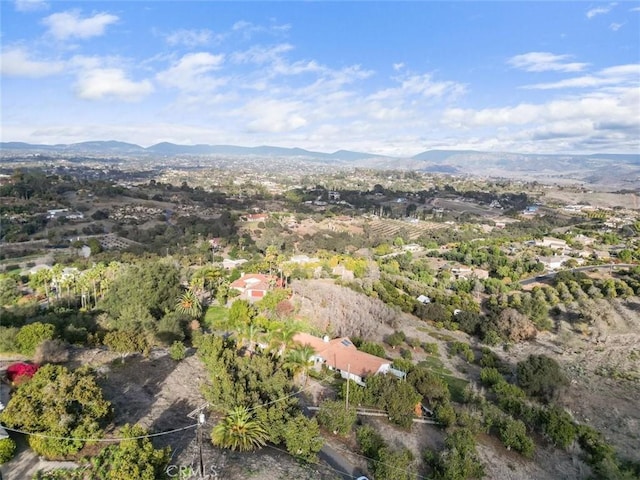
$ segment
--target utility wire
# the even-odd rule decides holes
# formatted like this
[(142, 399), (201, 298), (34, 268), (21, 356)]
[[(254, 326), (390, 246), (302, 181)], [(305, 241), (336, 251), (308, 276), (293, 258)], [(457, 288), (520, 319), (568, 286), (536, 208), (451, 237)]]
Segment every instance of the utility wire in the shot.
[(133, 440), (156, 437), (170, 434), (197, 427), (198, 424), (195, 424), (167, 431), (131, 437), (121, 437), (99, 438), (84, 438), (61, 436), (55, 436), (37, 432), (29, 432), (4, 426), (0, 424), (0, 427), (4, 428), (5, 430), (32, 436), (51, 439), (76, 441), (91, 442), (118, 442), (128, 440)]

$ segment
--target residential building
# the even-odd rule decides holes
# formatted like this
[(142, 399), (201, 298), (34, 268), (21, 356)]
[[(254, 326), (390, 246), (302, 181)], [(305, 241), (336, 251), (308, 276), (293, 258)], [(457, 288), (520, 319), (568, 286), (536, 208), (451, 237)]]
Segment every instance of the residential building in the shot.
[(322, 339), (306, 333), (299, 333), (294, 336), (294, 341), (302, 345), (308, 345), (316, 352), (312, 358), (315, 368), (319, 370), (323, 365), (330, 369), (339, 372), (342, 378), (351, 380), (364, 387), (366, 378), (371, 375), (391, 373), (399, 377), (404, 377), (404, 372), (391, 368), (391, 361), (387, 359), (359, 351), (347, 337), (338, 338), (331, 340), (326, 336)]
[(239, 298), (251, 301), (256, 301), (262, 299), (269, 290), (282, 286), (282, 282), (275, 275), (259, 274), (248, 274), (242, 273), (241, 277), (230, 284), (230, 287), (240, 292)]

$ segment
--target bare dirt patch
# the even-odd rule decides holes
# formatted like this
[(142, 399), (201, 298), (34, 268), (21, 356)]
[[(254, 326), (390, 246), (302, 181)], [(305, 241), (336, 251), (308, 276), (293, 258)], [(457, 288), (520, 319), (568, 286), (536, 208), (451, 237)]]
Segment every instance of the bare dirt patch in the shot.
[[(155, 433), (185, 428), (177, 432), (152, 438), (156, 447), (170, 446), (172, 450), (171, 464), (177, 470), (199, 472), (200, 458), (196, 428), (187, 428), (197, 422), (187, 414), (206, 403), (200, 389), (207, 380), (207, 375), (203, 364), (195, 354), (179, 362), (170, 359), (165, 350), (157, 350), (148, 359), (138, 355), (127, 357), (123, 363), (118, 356), (106, 350), (78, 351), (72, 360), (78, 364), (91, 364), (101, 372), (101, 384), (106, 398), (112, 402), (115, 411), (114, 424), (120, 426), (126, 423), (139, 423)], [(339, 477), (333, 470), (322, 464), (306, 465), (299, 462), (278, 447), (270, 446), (261, 451), (245, 454), (218, 449), (212, 445), (209, 437), (216, 420), (211, 416), (202, 430), (203, 466), (210, 479), (241, 480), (249, 479), (266, 480), (301, 478), (313, 480), (334, 480)]]

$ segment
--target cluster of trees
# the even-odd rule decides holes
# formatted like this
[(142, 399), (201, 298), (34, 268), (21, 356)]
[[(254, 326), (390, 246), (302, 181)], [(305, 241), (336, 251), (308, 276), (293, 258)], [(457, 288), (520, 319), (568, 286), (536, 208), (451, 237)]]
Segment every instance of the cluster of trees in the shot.
[(211, 381), (203, 392), (214, 410), (223, 418), (212, 433), (213, 444), (226, 448), (242, 450), (251, 450), (264, 445), (267, 441), (276, 444), (283, 444), (291, 454), (307, 461), (315, 461), (323, 442), (319, 432), (319, 426), (316, 420), (307, 418), (301, 413), (294, 393), (292, 380), (284, 366), (285, 359), (281, 356), (258, 352), (241, 355), (242, 348), (233, 338), (206, 334), (197, 340), (198, 354), (207, 367)]
[(89, 369), (83, 368), (71, 371), (62, 366), (46, 365), (39, 369), (31, 379), (19, 385), (5, 408), (0, 415), (0, 421), (7, 426), (37, 434), (28, 436), (29, 446), (39, 454), (47, 458), (55, 458), (66, 457), (79, 451), (86, 443), (85, 439), (98, 438), (102, 437), (104, 429), (112, 413), (110, 403), (104, 399), (95, 377)]
[(383, 437), (370, 426), (365, 425), (358, 428), (356, 432), (356, 438), (359, 448), (363, 455), (369, 459), (369, 469), (377, 480), (414, 480), (418, 478), (417, 469), (417, 464), (411, 451), (405, 448), (394, 448), (390, 446), (384, 441)]
[[(528, 431), (537, 432), (543, 435), (553, 444), (566, 450), (577, 442), (586, 455), (586, 459), (597, 478), (603, 478), (624, 480), (634, 478), (640, 473), (640, 465), (621, 461), (599, 432), (590, 426), (578, 424), (565, 410), (552, 403), (558, 392), (566, 383), (566, 379), (555, 361), (549, 357), (533, 355), (517, 364), (517, 385), (507, 382), (500, 370), (500, 366), (485, 366), (480, 373), (482, 384), (489, 388), (500, 411), (487, 402), (486, 398), (479, 394), (470, 395), (469, 403), (482, 410), (484, 426), (500, 429), (500, 437), (505, 445), (515, 448), (525, 454), (529, 452)], [(543, 405), (532, 400), (541, 400)]]

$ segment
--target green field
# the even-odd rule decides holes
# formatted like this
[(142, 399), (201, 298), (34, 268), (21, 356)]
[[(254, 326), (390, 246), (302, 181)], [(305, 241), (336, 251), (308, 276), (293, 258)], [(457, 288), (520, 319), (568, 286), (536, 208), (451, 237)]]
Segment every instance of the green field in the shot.
[(228, 308), (221, 306), (209, 306), (206, 311), (204, 318), (204, 325), (208, 328), (212, 330), (216, 330), (223, 329), (228, 319)]

